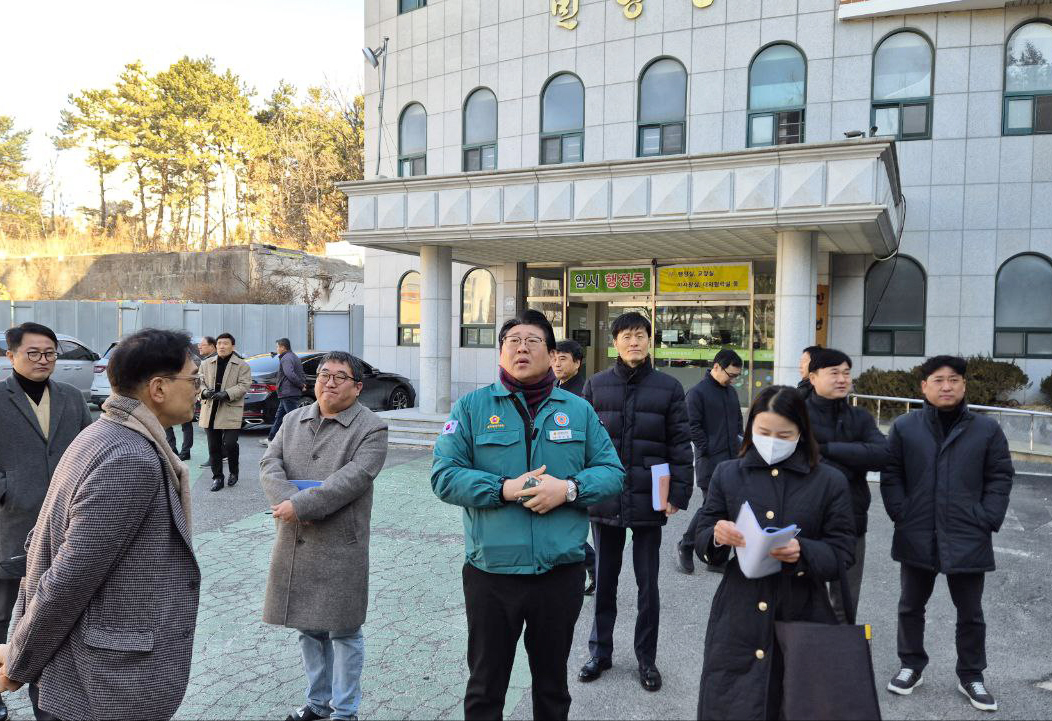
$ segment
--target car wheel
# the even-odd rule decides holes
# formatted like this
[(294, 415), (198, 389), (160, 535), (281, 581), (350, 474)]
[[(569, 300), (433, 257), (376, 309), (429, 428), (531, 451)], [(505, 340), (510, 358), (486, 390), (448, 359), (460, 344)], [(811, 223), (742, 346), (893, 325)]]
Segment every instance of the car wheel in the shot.
[(404, 409), (410, 407), (410, 398), (408, 390), (403, 386), (397, 386), (391, 393), (388, 399), (387, 406), (387, 410), (395, 410)]

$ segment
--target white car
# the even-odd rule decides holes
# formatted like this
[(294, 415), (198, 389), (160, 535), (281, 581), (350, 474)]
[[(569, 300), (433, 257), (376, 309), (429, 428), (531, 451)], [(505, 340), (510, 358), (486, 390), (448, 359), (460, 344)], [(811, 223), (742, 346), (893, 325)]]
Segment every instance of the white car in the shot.
[[(101, 405), (109, 396), (111, 392), (110, 382), (107, 373), (108, 360), (117, 344), (113, 341), (102, 356), (93, 363), (93, 379), (90, 385), (90, 396), (89, 401), (101, 409)], [(198, 352), (198, 344), (201, 338), (193, 337), (191, 349), (196, 363), (200, 364), (200, 358)]]
[[(80, 390), (86, 401), (91, 397), (93, 384), (93, 367), (99, 356), (79, 340), (68, 335), (56, 334), (59, 340), (58, 357), (53, 378), (72, 385)], [(8, 349), (5, 338), (0, 334), (0, 381), (8, 379), (12, 372), (12, 365), (6, 354)]]

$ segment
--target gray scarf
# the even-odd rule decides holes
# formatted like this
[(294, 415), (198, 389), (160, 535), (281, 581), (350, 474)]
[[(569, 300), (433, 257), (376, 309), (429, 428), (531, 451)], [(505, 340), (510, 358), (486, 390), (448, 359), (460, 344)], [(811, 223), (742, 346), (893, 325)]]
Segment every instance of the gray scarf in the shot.
[(191, 515), (190, 496), (191, 486), (189, 469), (171, 449), (167, 442), (164, 429), (154, 414), (138, 400), (119, 395), (114, 393), (101, 405), (104, 412), (102, 418), (135, 431), (146, 438), (157, 448), (165, 462), (165, 474), (179, 497), (186, 522), (188, 534), (191, 528)]

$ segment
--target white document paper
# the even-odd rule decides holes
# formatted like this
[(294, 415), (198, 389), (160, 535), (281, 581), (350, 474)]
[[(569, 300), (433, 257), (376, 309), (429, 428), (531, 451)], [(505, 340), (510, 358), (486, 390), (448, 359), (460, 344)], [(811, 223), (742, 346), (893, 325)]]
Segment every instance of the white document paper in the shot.
[(782, 563), (769, 555), (772, 550), (786, 546), (800, 532), (796, 524), (783, 528), (762, 528), (748, 502), (744, 502), (741, 507), (735, 524), (739, 532), (745, 537), (745, 547), (734, 548), (740, 567), (745, 578), (756, 579), (771, 575), (780, 571)]
[(664, 511), (666, 507), (668, 500), (670, 476), (670, 468), (668, 463), (664, 463), (651, 466), (652, 474), (652, 508), (656, 511)]

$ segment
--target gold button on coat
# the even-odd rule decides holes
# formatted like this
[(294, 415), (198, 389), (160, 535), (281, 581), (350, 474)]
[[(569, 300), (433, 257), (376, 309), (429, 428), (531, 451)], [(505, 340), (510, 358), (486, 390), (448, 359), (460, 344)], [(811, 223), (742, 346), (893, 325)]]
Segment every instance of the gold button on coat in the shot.
[(766, 612), (768, 609), (768, 603), (762, 601), (758, 603), (758, 607), (761, 612)]
[(770, 520), (774, 519), (775, 515), (773, 511), (767, 511), (766, 513), (766, 517), (769, 521)]
[(778, 469), (772, 469), (771, 474), (773, 477), (777, 477), (779, 474), (779, 473)]
[(765, 656), (765, 654), (763, 650), (756, 650), (755, 655), (758, 660), (763, 660)]

